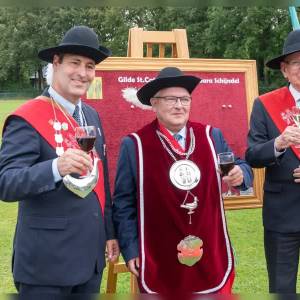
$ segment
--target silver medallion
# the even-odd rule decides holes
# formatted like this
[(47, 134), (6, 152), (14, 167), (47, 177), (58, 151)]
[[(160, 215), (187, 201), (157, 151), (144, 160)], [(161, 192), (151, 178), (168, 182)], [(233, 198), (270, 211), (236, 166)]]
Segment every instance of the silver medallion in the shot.
[(55, 134), (55, 142), (58, 143), (62, 143), (63, 142), (63, 138), (62, 134)]
[(54, 130), (58, 131), (61, 130), (61, 123), (57, 121), (56, 120), (53, 124), (53, 126)]
[(169, 174), (170, 179), (173, 184), (173, 185), (182, 190), (190, 190), (197, 186), (200, 180), (201, 176), (200, 170), (197, 165), (193, 162), (189, 160), (178, 160), (172, 165), (170, 169)]
[(64, 153), (64, 148), (62, 147), (56, 147), (56, 153), (59, 157), (60, 156)]

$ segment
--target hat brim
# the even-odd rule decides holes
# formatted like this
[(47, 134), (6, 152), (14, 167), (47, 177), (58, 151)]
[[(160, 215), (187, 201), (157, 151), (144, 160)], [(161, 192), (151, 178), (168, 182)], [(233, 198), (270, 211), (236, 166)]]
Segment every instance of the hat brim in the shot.
[(102, 46), (99, 46), (99, 50), (88, 46), (82, 45), (73, 45), (66, 44), (64, 45), (60, 45), (56, 47), (47, 48), (40, 51), (39, 50), (38, 56), (40, 59), (50, 63), (52, 64), (54, 55), (62, 53), (68, 53), (81, 55), (87, 57), (88, 57), (94, 60), (96, 64), (100, 63), (102, 61), (112, 54), (110, 50)]
[(266, 66), (272, 69), (280, 69), (280, 64), (283, 60), (284, 62), (285, 57), (296, 52), (299, 52), (300, 50), (300, 49), (296, 49), (298, 50), (291, 51), (287, 53), (286, 53), (283, 55), (277, 57), (270, 60), (266, 63)]
[(200, 78), (194, 76), (186, 75), (182, 75), (184, 76), (168, 77), (155, 79), (151, 81), (138, 90), (137, 95), (138, 98), (141, 103), (145, 105), (151, 106), (150, 100), (159, 90), (170, 87), (182, 87), (184, 88), (191, 94), (201, 80)]

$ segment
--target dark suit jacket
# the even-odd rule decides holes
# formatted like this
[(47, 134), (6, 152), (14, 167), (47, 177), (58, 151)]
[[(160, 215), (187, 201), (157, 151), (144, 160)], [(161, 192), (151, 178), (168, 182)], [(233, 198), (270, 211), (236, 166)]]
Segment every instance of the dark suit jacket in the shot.
[[(96, 149), (104, 163), (106, 199), (105, 210), (105, 218), (103, 218), (98, 199), (93, 191), (83, 200), (65, 188), (62, 180), (55, 184), (52, 171), (52, 161), (57, 156), (54, 149), (41, 137), (37, 131), (21, 118), (12, 116), (8, 119), (4, 132), (0, 154), (0, 199), (10, 202), (19, 201), (18, 216), (13, 246), (13, 275), (16, 282), (38, 285), (51, 285), (66, 286), (79, 284), (87, 281), (96, 269), (101, 272), (105, 265), (104, 253), (107, 239), (115, 238), (111, 216), (111, 200), (108, 179), (107, 163), (103, 152), (104, 136), (97, 134), (96, 143)], [(95, 110), (83, 103), (83, 111), (89, 125), (95, 125), (103, 133), (99, 117)]]
[[(131, 138), (125, 137), (122, 141), (118, 163), (115, 184), (115, 189), (113, 199), (113, 218), (121, 252), (126, 262), (135, 257), (138, 257), (138, 246), (137, 213), (137, 198), (136, 194), (137, 188), (137, 172), (135, 151), (135, 145)], [(252, 186), (253, 175), (250, 166), (243, 160), (236, 158), (235, 163), (239, 165), (242, 168), (244, 176), (244, 183), (239, 188), (244, 190)], [(216, 150), (217, 153), (231, 151), (223, 137), (222, 133), (219, 129), (215, 128), (212, 131), (212, 135)]]
[(267, 112), (259, 98), (254, 102), (250, 123), (250, 130), (248, 136), (248, 148), (246, 152), (246, 159), (253, 168), (261, 168), (266, 167), (264, 187), (263, 219), (264, 227), (268, 230), (280, 232), (300, 232), (300, 184), (294, 183), (293, 170), (299, 166), (299, 161), (290, 148), (278, 158), (275, 157), (274, 148), (274, 140), (280, 133)]

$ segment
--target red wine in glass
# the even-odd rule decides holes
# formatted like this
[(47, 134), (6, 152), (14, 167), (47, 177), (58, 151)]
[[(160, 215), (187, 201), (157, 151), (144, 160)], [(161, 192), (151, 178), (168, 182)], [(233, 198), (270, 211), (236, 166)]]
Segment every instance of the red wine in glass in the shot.
[(88, 153), (89, 152), (93, 149), (95, 142), (96, 138), (95, 136), (90, 137), (91, 136), (87, 137), (77, 137), (76, 139), (79, 145), (82, 150)]
[(219, 166), (221, 170), (221, 175), (223, 176), (227, 176), (230, 171), (230, 170), (234, 168), (234, 163), (232, 162), (221, 162), (223, 163), (219, 163)]
[[(95, 143), (96, 137), (96, 127), (94, 126), (83, 126), (81, 127), (76, 127), (75, 130), (75, 137), (78, 143), (78, 144), (82, 150), (88, 153), (93, 149)], [(89, 176), (90, 175), (90, 171), (88, 170), (85, 176)]]
[[(217, 156), (219, 168), (220, 168), (222, 177), (225, 176), (227, 176), (231, 169), (232, 170), (234, 167), (234, 156), (233, 152), (224, 152), (222, 153), (218, 153)], [(227, 193), (225, 193), (226, 196), (230, 196), (235, 194), (234, 193), (229, 185), (228, 184), (228, 189)]]
[(82, 126), (80, 127), (76, 127), (75, 130), (75, 137), (79, 145), (82, 150), (88, 153), (93, 149), (96, 138), (96, 130), (95, 126)]

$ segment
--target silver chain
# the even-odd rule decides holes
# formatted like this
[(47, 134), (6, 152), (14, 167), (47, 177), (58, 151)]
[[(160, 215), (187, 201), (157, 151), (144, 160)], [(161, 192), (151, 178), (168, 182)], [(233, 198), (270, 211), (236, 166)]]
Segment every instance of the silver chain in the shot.
[[(195, 146), (195, 136), (192, 127), (190, 127), (190, 144), (189, 148), (187, 152), (182, 152), (178, 150), (174, 147), (170, 141), (164, 134), (157, 130), (156, 129), (156, 134), (157, 134), (164, 148), (169, 154), (173, 159), (174, 161), (178, 161), (177, 160), (175, 156), (171, 151), (169, 148), (170, 147), (173, 151), (174, 152), (179, 155), (186, 155), (185, 159), (188, 160), (189, 156), (194, 152)], [(168, 144), (169, 146), (168, 148), (165, 142), (165, 140)]]

